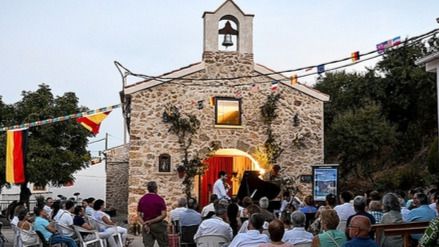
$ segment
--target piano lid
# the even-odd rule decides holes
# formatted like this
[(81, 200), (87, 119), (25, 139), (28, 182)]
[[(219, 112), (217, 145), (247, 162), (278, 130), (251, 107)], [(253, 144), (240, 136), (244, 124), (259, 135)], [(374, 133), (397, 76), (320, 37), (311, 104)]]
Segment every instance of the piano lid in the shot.
[(237, 196), (241, 201), (245, 196), (249, 196), (254, 200), (258, 200), (265, 196), (270, 200), (274, 199), (279, 194), (281, 190), (279, 186), (270, 182), (263, 180), (259, 178), (259, 171), (244, 171), (243, 178), (240, 185)]

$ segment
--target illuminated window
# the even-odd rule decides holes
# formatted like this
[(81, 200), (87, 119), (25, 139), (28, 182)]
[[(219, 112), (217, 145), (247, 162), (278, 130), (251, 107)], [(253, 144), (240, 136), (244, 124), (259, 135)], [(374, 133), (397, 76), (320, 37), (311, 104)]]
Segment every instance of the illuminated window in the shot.
[(240, 99), (230, 98), (220, 98), (216, 97), (216, 101), (215, 108), (216, 117), (215, 124), (218, 125), (223, 125), (240, 126), (241, 124), (241, 101)]

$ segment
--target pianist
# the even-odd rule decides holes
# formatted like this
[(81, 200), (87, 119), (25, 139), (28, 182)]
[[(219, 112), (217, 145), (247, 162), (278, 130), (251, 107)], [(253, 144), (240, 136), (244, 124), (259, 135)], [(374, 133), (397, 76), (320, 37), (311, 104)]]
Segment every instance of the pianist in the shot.
[(227, 178), (227, 174), (223, 171), (220, 171), (218, 175), (218, 179), (217, 180), (214, 184), (213, 189), (213, 194), (216, 194), (219, 200), (221, 199), (225, 199), (230, 200), (230, 198), (227, 194), (228, 190), (226, 182)]

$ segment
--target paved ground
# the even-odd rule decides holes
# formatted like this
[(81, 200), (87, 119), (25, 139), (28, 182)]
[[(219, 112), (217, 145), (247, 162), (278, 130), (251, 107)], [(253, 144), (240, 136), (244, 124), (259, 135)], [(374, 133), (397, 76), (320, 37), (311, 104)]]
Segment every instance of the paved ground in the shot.
[[(7, 241), (5, 244), (5, 247), (11, 247), (13, 246), (14, 238), (14, 234), (12, 230), (9, 226), (3, 226), (2, 230), (1, 230), (4, 236), (6, 237)], [(128, 235), (133, 238), (135, 238), (134, 239), (130, 245), (130, 247), (143, 247), (142, 237), (140, 236)], [(158, 246), (157, 244), (154, 246)]]

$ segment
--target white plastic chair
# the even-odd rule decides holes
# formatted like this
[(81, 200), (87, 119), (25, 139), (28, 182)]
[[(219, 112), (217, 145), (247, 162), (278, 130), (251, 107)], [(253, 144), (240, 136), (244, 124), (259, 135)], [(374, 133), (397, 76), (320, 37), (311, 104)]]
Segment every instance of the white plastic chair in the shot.
[(25, 247), (34, 246), (38, 246), (42, 247), (43, 245), (35, 231), (28, 231), (23, 229), (17, 228), (19, 232), (19, 236), (20, 246)]
[(195, 239), (195, 244), (196, 242), (197, 247), (214, 247), (227, 246), (229, 242), (226, 237), (219, 235), (203, 235), (205, 236), (201, 236)]
[(110, 237), (117, 237), (117, 243), (120, 247), (124, 247), (121, 234), (118, 232), (117, 227), (116, 225), (109, 225), (101, 221), (95, 219), (91, 217), (87, 217), (90, 223), (93, 227), (95, 229), (99, 231), (100, 231), (101, 228), (105, 229), (110, 228), (114, 228), (114, 232), (113, 233)]
[(75, 237), (75, 232), (73, 228), (69, 226), (56, 222), (55, 221), (55, 226), (59, 234), (63, 236), (67, 236), (71, 237), (75, 240), (77, 237), (76, 235)]
[[(92, 245), (96, 243), (98, 243), (101, 247), (105, 247), (105, 245), (103, 239), (100, 238), (98, 232), (94, 230), (88, 230), (84, 228), (74, 225), (73, 227), (75, 232), (78, 237), (79, 242), (80, 246), (85, 247), (89, 246), (87, 245)], [(85, 240), (82, 236), (81, 233), (85, 233), (92, 234), (96, 237), (94, 238), (89, 240)]]

